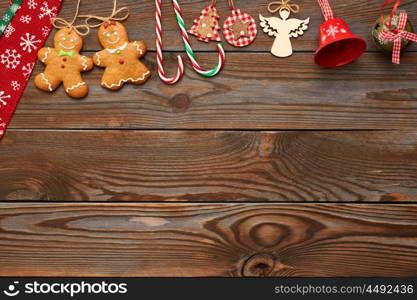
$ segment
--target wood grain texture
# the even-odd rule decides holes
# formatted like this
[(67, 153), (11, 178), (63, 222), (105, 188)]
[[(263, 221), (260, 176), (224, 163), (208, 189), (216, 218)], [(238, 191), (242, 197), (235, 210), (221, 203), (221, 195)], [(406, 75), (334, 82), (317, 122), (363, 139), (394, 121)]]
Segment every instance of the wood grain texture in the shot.
[[(90, 85), (90, 95), (80, 102), (69, 98), (61, 89), (51, 95), (35, 88), (31, 80), (11, 124), (11, 128), (77, 128), (182, 129), (269, 129), (273, 130), (288, 129), (414, 129), (417, 125), (417, 55), (413, 53), (404, 54), (402, 58), (403, 64), (394, 67), (386, 57), (373, 53), (366, 54), (359, 62), (340, 69), (325, 70), (317, 67), (314, 63), (310, 54), (297, 54), (290, 58), (282, 60), (277, 59), (268, 54), (248, 54), (234, 53), (228, 55), (227, 65), (220, 76), (209, 80), (201, 78), (188, 67), (184, 80), (179, 85), (169, 86), (162, 83), (155, 72), (155, 54), (148, 54), (145, 62), (154, 72), (153, 77), (146, 85), (138, 87), (128, 86), (116, 93), (105, 90), (98, 84), (103, 70), (96, 69), (84, 77)], [(169, 69), (174, 70), (173, 62), (175, 54), (171, 54)], [(216, 59), (214, 55), (208, 55), (208, 61), (213, 64)], [(39, 64), (34, 73), (42, 72)]]
[(381, 201), (388, 202), (417, 200), (417, 133), (375, 132), (269, 132), (175, 131), (20, 131), (10, 130), (7, 136), (2, 140), (0, 150), (0, 199), (13, 200), (78, 200), (123, 201), (346, 201)]
[(201, 204), (149, 204), (143, 205), (129, 204), (0, 204), (0, 276), (41, 276), (47, 274), (51, 276), (298, 276), (362, 276), (388, 277), (417, 276), (417, 205), (391, 205), (384, 207), (377, 205), (311, 205), (221, 204), (217, 205)]
[[(353, 32), (366, 40), (370, 51), (376, 50), (371, 40), (371, 29), (380, 14), (380, 7), (383, 1), (360, 1), (330, 0), (336, 16), (345, 19)], [(130, 8), (131, 14), (129, 18), (125, 23), (128, 27), (131, 39), (144, 40), (148, 45), (150, 50), (155, 50), (155, 22), (154, 11), (155, 7), (154, 0), (118, 0), (119, 6), (126, 6)], [(301, 13), (293, 16), (300, 18), (311, 17), (310, 27), (303, 37), (293, 41), (295, 51), (316, 51), (318, 44), (318, 28), (324, 20), (316, 0), (300, 0), (296, 3), (301, 6)], [(166, 50), (183, 50), (183, 46), (174, 14), (170, 1), (164, 1), (163, 11), (164, 44)], [(236, 3), (239, 8), (249, 13), (258, 21), (260, 13), (267, 16), (271, 15), (267, 10), (267, 6), (270, 0), (240, 0)], [(209, 0), (198, 0), (186, 1), (180, 1), (184, 14), (186, 25), (191, 26), (194, 19), (200, 15), (201, 10), (209, 4)], [(83, 1), (81, 8), (81, 14), (109, 15), (112, 9), (112, 1), (103, 1), (98, 4), (94, 1)], [(268, 52), (274, 41), (259, 29), (258, 37), (252, 45), (243, 49), (237, 49), (225, 43), (226, 50), (241, 51), (263, 51)], [(401, 8), (406, 9), (412, 21), (417, 19), (417, 0), (403, 0)], [(75, 12), (74, 1), (64, 1), (60, 16), (71, 20)], [(85, 38), (85, 50), (96, 50), (100, 48), (97, 39), (96, 32), (94, 29), (91, 34)], [(197, 50), (215, 51), (214, 43), (206, 44), (192, 38), (192, 45)], [(219, 1), (218, 8), (221, 15), (221, 25), (231, 12), (227, 6), (227, 1)], [(0, 1), (0, 11), (6, 11), (8, 0)], [(417, 46), (413, 45), (409, 50), (415, 51)], [(52, 38), (47, 42), (51, 44)]]

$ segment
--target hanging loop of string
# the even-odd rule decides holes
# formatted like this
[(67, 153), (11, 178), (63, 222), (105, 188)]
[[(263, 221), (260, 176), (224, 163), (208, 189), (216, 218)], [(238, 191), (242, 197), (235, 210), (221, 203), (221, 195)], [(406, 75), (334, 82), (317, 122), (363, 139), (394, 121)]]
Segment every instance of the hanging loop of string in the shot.
[[(85, 22), (88, 27), (95, 28), (99, 27), (103, 24), (113, 21), (122, 21), (126, 20), (129, 16), (130, 12), (128, 7), (122, 7), (118, 9), (117, 8), (117, 0), (113, 0), (113, 8), (112, 12), (109, 17), (104, 17), (93, 15), (82, 15), (78, 16), (81, 17), (86, 18)], [(96, 22), (99, 21), (99, 23), (93, 23), (91, 22)]]
[(390, 30), (394, 32), (396, 31), (396, 30), (392, 28), (392, 22), (394, 17), (397, 12), (398, 8), (401, 3), (401, 0), (395, 0), (395, 1), (393, 8), (392, 8), (388, 22), (385, 20), (384, 13), (385, 8), (393, 2), (394, 0), (386, 0), (381, 7), (381, 22)]
[[(300, 10), (300, 6), (296, 4), (292, 4), (288, 3), (292, 0), (283, 0), (279, 1), (271, 2), (268, 6), (268, 11), (271, 13), (275, 13), (279, 11), (286, 10), (287, 10), (293, 13), (298, 13)], [(278, 7), (273, 7), (276, 6)]]
[(228, 4), (230, 9), (233, 10), (237, 9), (236, 8), (234, 4), (234, 1), (232, 0), (228, 0)]
[(210, 6), (211, 7), (215, 7), (217, 3), (217, 0), (212, 0)]
[(62, 18), (57, 17), (52, 20), (52, 24), (54, 27), (58, 29), (69, 28), (74, 31), (81, 36), (87, 36), (90, 31), (90, 27), (84, 24), (74, 25), (78, 17), (80, 5), (81, 0), (78, 0), (77, 6), (76, 8), (76, 12), (72, 21), (70, 22)]
[(330, 20), (334, 18), (333, 11), (328, 1), (329, 0), (318, 0), (318, 2), (320, 6), (324, 17), (326, 21)]

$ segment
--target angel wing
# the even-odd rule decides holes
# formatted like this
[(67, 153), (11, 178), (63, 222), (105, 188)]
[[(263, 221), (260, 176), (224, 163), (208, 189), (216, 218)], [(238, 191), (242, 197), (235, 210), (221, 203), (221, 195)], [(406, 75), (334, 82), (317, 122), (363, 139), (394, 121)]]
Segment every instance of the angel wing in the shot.
[(270, 18), (263, 17), (260, 13), (259, 17), (261, 22), (260, 21), (260, 26), (262, 27), (264, 32), (271, 36), (277, 37), (279, 34), (278, 29), (281, 25), (283, 21), (279, 18), (275, 17), (268, 17)]
[(304, 32), (308, 29), (308, 25), (310, 20), (310, 18), (304, 19), (306, 20), (301, 20), (292, 18), (287, 20), (287, 25), (290, 30), (289, 34), (290, 36), (291, 37), (296, 38), (304, 34)]

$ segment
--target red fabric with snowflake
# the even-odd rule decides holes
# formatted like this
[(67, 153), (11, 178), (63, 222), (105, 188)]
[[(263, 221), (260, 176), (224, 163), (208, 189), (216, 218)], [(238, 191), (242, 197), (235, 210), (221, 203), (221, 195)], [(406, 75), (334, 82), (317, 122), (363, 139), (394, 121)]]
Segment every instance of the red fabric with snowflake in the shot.
[(22, 3), (15, 16), (0, 38), (0, 137), (1, 140), (9, 123), (31, 74), (37, 58), (38, 50), (43, 46), (51, 31), (52, 27), (51, 19), (57, 15), (60, 9), (62, 0), (25, 0)]

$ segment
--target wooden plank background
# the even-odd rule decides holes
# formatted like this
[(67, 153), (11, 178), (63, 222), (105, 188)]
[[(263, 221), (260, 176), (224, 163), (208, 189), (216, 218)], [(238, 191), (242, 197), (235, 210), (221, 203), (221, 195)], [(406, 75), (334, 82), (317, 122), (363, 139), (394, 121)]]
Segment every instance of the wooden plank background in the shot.
[[(324, 70), (312, 62), (322, 17), (316, 1), (300, 0), (301, 17), (311, 16), (311, 27), (304, 36), (292, 41), (296, 53), (288, 59), (277, 59), (269, 53), (273, 40), (261, 32), (250, 47), (238, 49), (226, 45), (228, 63), (219, 77), (202, 79), (187, 66), (185, 80), (174, 86), (166, 86), (157, 78), (154, 39), (154, 0), (119, 0), (120, 5), (130, 7), (131, 15), (126, 23), (132, 40), (142, 39), (148, 44), (149, 52), (144, 61), (153, 72), (153, 79), (141, 87), (127, 86), (115, 94), (98, 86), (102, 70), (96, 69), (84, 76), (90, 87), (90, 96), (81, 101), (68, 98), (61, 89), (52, 94), (41, 92), (30, 81), (6, 136), (0, 144), (0, 276), (406, 276), (417, 276), (417, 87), (417, 46), (412, 44), (402, 56), (402, 65), (395, 66), (372, 45), (370, 33), (383, 1), (359, 1), (331, 0), (336, 16), (345, 18), (354, 32), (368, 41), (368, 50), (360, 60), (343, 68)], [(164, 40), (168, 73), (175, 72), (175, 56), (183, 51), (179, 33), (169, 1), (164, 1)], [(105, 15), (111, 10), (112, 2), (83, 0), (81, 13)], [(203, 65), (212, 66), (216, 60), (213, 43), (207, 45), (193, 40), (193, 44)], [(267, 15), (267, 1), (239, 0), (236, 5), (256, 17), (260, 13)], [(209, 1), (182, 1), (186, 21), (189, 25)], [(85, 55), (91, 55), (100, 49), (95, 30), (85, 40)], [(402, 1), (412, 21), (417, 19), (417, 0)], [(60, 16), (68, 18), (73, 14), (74, 1), (65, 1)], [(218, 3), (223, 20), (230, 12), (224, 0)], [(6, 11), (7, 0), (0, 2), (0, 12)], [(38, 63), (35, 74), (44, 68)]]

